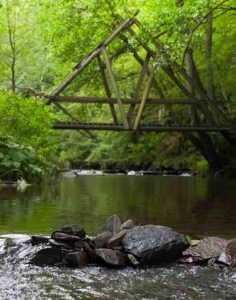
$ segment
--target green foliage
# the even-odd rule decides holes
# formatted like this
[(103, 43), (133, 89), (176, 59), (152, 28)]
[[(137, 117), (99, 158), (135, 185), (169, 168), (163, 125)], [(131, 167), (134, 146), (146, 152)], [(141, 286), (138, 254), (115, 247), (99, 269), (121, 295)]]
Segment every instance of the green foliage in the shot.
[(49, 112), (48, 107), (45, 106), (40, 99), (29, 98), (25, 98), (20, 95), (9, 93), (2, 93), (0, 95), (0, 137), (4, 138), (11, 136), (11, 140), (24, 145), (34, 147), (39, 154), (40, 155), (49, 155), (54, 146), (55, 140), (55, 134), (52, 128), (52, 126), (54, 119), (53, 115)]
[(21, 178), (25, 179), (28, 182), (36, 182), (42, 180), (45, 175), (48, 168), (49, 164), (41, 158), (39, 158), (35, 150), (31, 147), (25, 147), (19, 144), (15, 143), (11, 143), (7, 144), (0, 141), (0, 180), (15, 181)]
[[(206, 71), (207, 63), (205, 58), (206, 16), (213, 11), (213, 44), (211, 61), (214, 75), (215, 98), (227, 100), (229, 112), (235, 118), (236, 114), (235, 103), (236, 96), (235, 73), (236, 67), (235, 44), (236, 32), (235, 1), (205, 0), (190, 1), (158, 0), (116, 0), (108, 1), (82, 0), (40, 1), (26, 0), (0, 0), (0, 59), (1, 77), (0, 86), (5, 91), (0, 94), (0, 137), (12, 136), (13, 141), (27, 146), (33, 146), (40, 157), (52, 159), (51, 154), (58, 140), (51, 129), (53, 118), (41, 101), (4, 92), (12, 88), (12, 63), (15, 55), (15, 72), (16, 90), (20, 91), (22, 87), (27, 87), (47, 93), (92, 49), (111, 32), (118, 23), (117, 14), (126, 19), (130, 13), (124, 12), (124, 7), (132, 12), (139, 10), (138, 18), (143, 25), (143, 29), (134, 28), (137, 35), (143, 39), (151, 49), (156, 50), (150, 38), (159, 36), (166, 53), (180, 65), (186, 67), (184, 56), (187, 45), (192, 47), (196, 64), (204, 87), (206, 88)], [(165, 164), (190, 166), (195, 169), (206, 170), (207, 164), (196, 152), (191, 144), (183, 140), (182, 136), (175, 134), (162, 135), (148, 134), (134, 136), (120, 133), (94, 133), (92, 138), (79, 133), (64, 132), (60, 134), (61, 138), (59, 145), (62, 159), (106, 163), (115, 161), (125, 164), (139, 165), (145, 163), (158, 167)], [(125, 45), (118, 37), (107, 49), (122, 98), (132, 97), (136, 87), (140, 66), (129, 51), (123, 49), (122, 55), (118, 57), (113, 55)], [(94, 62), (80, 74), (64, 92), (65, 95), (92, 96), (104, 97), (105, 93), (96, 62)], [(162, 124), (174, 122), (181, 123), (189, 123), (189, 112), (188, 108), (153, 106), (144, 111), (143, 121), (148, 124), (155, 123)], [(112, 122), (109, 106), (95, 105), (88, 106), (68, 104), (67, 108), (82, 122)], [(163, 56), (157, 62), (156, 79), (166, 98), (181, 98), (186, 97), (166, 75), (161, 68), (167, 64)], [(140, 57), (145, 59), (145, 52), (130, 34), (126, 33), (130, 45), (135, 46)], [(160, 91), (152, 89), (149, 95), (153, 98), (161, 98)], [(9, 32), (13, 33), (15, 51), (9, 40)], [(54, 110), (58, 119), (65, 120), (66, 116)], [(222, 140), (212, 136), (213, 143), (222, 145)], [(201, 115), (201, 121), (205, 121), (205, 117)]]
[[(45, 178), (53, 161), (53, 153), (55, 153), (56, 138), (55, 133), (52, 129), (52, 125), (54, 120), (47, 107), (39, 99), (25, 98), (20, 95), (5, 92), (0, 95), (0, 173), (1, 179), (15, 180), (22, 177), (29, 182), (34, 182)], [(46, 164), (46, 158), (48, 162)]]

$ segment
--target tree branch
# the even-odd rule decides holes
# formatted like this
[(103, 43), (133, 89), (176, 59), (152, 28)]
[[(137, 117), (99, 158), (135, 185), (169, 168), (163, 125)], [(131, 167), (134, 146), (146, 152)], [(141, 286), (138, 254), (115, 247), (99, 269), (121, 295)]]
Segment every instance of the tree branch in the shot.
[(189, 47), (193, 37), (194, 32), (201, 26), (210, 14), (211, 14), (217, 9), (225, 3), (229, 1), (230, 0), (225, 0), (221, 2), (208, 11), (208, 12), (197, 24), (193, 29), (190, 34), (189, 38), (187, 42), (187, 44), (185, 48), (182, 60), (182, 67), (183, 67), (185, 60), (186, 53)]

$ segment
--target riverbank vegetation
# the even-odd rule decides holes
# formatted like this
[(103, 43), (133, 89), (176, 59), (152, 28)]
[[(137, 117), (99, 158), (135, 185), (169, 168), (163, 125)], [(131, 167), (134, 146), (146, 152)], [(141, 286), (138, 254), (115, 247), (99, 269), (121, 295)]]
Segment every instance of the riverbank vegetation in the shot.
[[(167, 0), (163, 1), (125, 0), (100, 1), (86, 0), (47, 1), (17, 0), (0, 0), (0, 67), (1, 71), (0, 90), (0, 174), (5, 174), (12, 170), (19, 169), (30, 179), (32, 173), (41, 179), (50, 161), (68, 161), (78, 166), (84, 164), (106, 168), (143, 168), (152, 169), (170, 166), (177, 168), (190, 168), (201, 172), (226, 173), (234, 174), (236, 139), (234, 131), (228, 134), (218, 133), (183, 134), (179, 133), (125, 133), (53, 131), (52, 126), (55, 119), (64, 120), (64, 114), (52, 106), (46, 107), (39, 95), (48, 94), (81, 59), (114, 29), (114, 25), (119, 23), (119, 17), (126, 18), (139, 10), (138, 19), (144, 27), (136, 33), (149, 45), (150, 37), (161, 41), (170, 59), (190, 72), (194, 70), (198, 86), (202, 93), (214, 103), (212, 107), (217, 107), (217, 102), (222, 100), (224, 114), (219, 115), (222, 122), (228, 121), (235, 127), (236, 109), (236, 55), (235, 51), (236, 31), (236, 6), (234, 0), (195, 0)], [(122, 97), (132, 97), (140, 71), (140, 66), (128, 49), (138, 49), (136, 54), (145, 61), (145, 54), (131, 35), (127, 35), (127, 43), (119, 39), (109, 46), (109, 54)], [(99, 75), (97, 66), (92, 63), (70, 86), (63, 94), (68, 95), (105, 97), (105, 93)], [(188, 108), (182, 109), (176, 106), (160, 106), (146, 109), (143, 118), (147, 124), (157, 120), (161, 124), (197, 121), (194, 111)], [(155, 78), (157, 83), (156, 89), (150, 91), (151, 96), (166, 99), (175, 98), (179, 99), (187, 97), (165, 74), (161, 69), (167, 63), (162, 56), (156, 66)], [(84, 105), (70, 104), (68, 106), (81, 122), (111, 121), (112, 117), (108, 106), (100, 104)], [(199, 122), (204, 122), (206, 117), (200, 116)], [(196, 91), (190, 91), (195, 98)], [(211, 113), (218, 119), (218, 114)]]

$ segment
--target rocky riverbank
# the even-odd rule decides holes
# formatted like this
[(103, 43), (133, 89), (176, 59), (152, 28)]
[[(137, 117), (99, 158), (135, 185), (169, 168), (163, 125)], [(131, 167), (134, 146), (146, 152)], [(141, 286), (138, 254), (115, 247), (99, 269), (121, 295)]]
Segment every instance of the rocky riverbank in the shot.
[(156, 265), (163, 265), (174, 262), (188, 264), (212, 264), (225, 265), (233, 268), (236, 267), (236, 239), (227, 240), (216, 237), (208, 237), (198, 241), (194, 241), (168, 227), (153, 225), (135, 225), (133, 220), (128, 220), (122, 223), (119, 217), (115, 215), (107, 219), (100, 233), (92, 238), (87, 236), (85, 230), (78, 225), (69, 225), (58, 228), (52, 233), (50, 238), (38, 236), (32, 236), (31, 240), (31, 244), (36, 248), (30, 260), (32, 264), (40, 266), (66, 266), (76, 268), (80, 268), (89, 265), (101, 265), (109, 267), (122, 268), (129, 266), (136, 267), (144, 267)]

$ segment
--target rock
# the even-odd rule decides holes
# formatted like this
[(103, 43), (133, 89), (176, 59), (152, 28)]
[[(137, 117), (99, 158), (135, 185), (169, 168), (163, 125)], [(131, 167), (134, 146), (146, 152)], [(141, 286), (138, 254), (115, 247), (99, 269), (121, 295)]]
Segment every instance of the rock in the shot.
[(63, 242), (58, 241), (51, 239), (50, 238), (49, 243), (50, 245), (54, 247), (57, 247), (67, 249), (69, 250), (73, 248), (74, 244), (72, 244), (70, 245)]
[(183, 253), (184, 256), (189, 256), (193, 258), (193, 262), (195, 262), (203, 260), (208, 260), (212, 258), (220, 256), (221, 253), (226, 246), (228, 242), (227, 240), (216, 237), (208, 237), (199, 241), (199, 242), (196, 246), (192, 246), (190, 247), (185, 251)]
[(231, 267), (236, 267), (236, 239), (231, 239), (227, 244), (225, 248), (221, 254), (218, 260), (218, 261), (223, 263)]
[(95, 244), (95, 248), (106, 248), (107, 246), (107, 244), (109, 240), (113, 235), (110, 231), (105, 231), (105, 232), (98, 234), (93, 240)]
[(77, 244), (81, 242), (81, 241), (80, 237), (72, 235), (70, 235), (63, 233), (55, 231), (52, 235), (52, 239), (59, 245), (60, 244), (62, 248), (64, 243), (64, 246), (65, 244), (67, 249), (69, 245), (70, 248), (74, 248), (76, 244), (77, 248), (78, 248)]
[(127, 220), (126, 222), (122, 223), (120, 230), (128, 229), (132, 229), (135, 225), (134, 221), (131, 219)]
[(130, 254), (126, 255), (128, 256), (128, 258), (132, 264), (133, 266), (137, 267), (139, 264), (139, 262), (134, 255)]
[(181, 257), (180, 257), (177, 262), (179, 263), (186, 264), (190, 264), (194, 263), (199, 262), (199, 260), (189, 255), (185, 255)]
[(109, 217), (106, 221), (103, 228), (103, 231), (110, 231), (113, 235), (117, 234), (120, 230), (121, 225), (121, 221), (119, 217), (116, 215), (112, 215), (114, 216)]
[(109, 239), (108, 244), (107, 242), (107, 247), (109, 248), (120, 247), (118, 246), (122, 245), (122, 241), (127, 232), (127, 230), (123, 230), (121, 231)]
[(96, 255), (95, 256), (95, 252), (94, 250), (91, 246), (91, 244), (87, 241), (81, 241), (81, 246), (82, 248), (87, 254), (91, 260), (94, 260)]
[(52, 240), (53, 239), (57, 241), (66, 242), (64, 243), (69, 242), (77, 242), (81, 240), (78, 236), (70, 235), (63, 233), (59, 232), (55, 231), (57, 232), (53, 232), (52, 236)]
[(80, 251), (68, 253), (66, 254), (64, 259), (66, 264), (70, 267), (76, 268), (79, 267), (84, 267), (89, 264), (90, 260), (89, 257), (85, 251), (82, 250)]
[(96, 249), (95, 251), (97, 256), (97, 260), (99, 264), (100, 263), (104, 264), (108, 266), (115, 267), (126, 267), (128, 264), (128, 259), (126, 255), (120, 251), (111, 249), (102, 248), (100, 249)]
[(42, 244), (46, 244), (49, 243), (49, 238), (41, 236), (32, 236), (31, 239), (31, 243), (33, 246)]
[(38, 266), (54, 266), (59, 264), (62, 263), (63, 259), (63, 253), (62, 253), (60, 248), (46, 248), (38, 251), (35, 256), (31, 259), (31, 263)]
[(76, 236), (83, 239), (84, 237), (85, 239), (86, 234), (85, 230), (81, 227), (78, 225), (66, 225), (64, 226), (63, 226), (55, 230), (52, 234), (52, 238), (53, 238), (54, 233), (59, 232), (59, 233), (63, 233), (69, 235)]
[(146, 225), (144, 226), (137, 226), (132, 229), (128, 230), (125, 236), (122, 241), (124, 247), (126, 251), (138, 257), (143, 264), (148, 264), (150, 265), (173, 261), (181, 256), (183, 251), (188, 247), (185, 236), (176, 232), (170, 228), (162, 226), (150, 225)]

